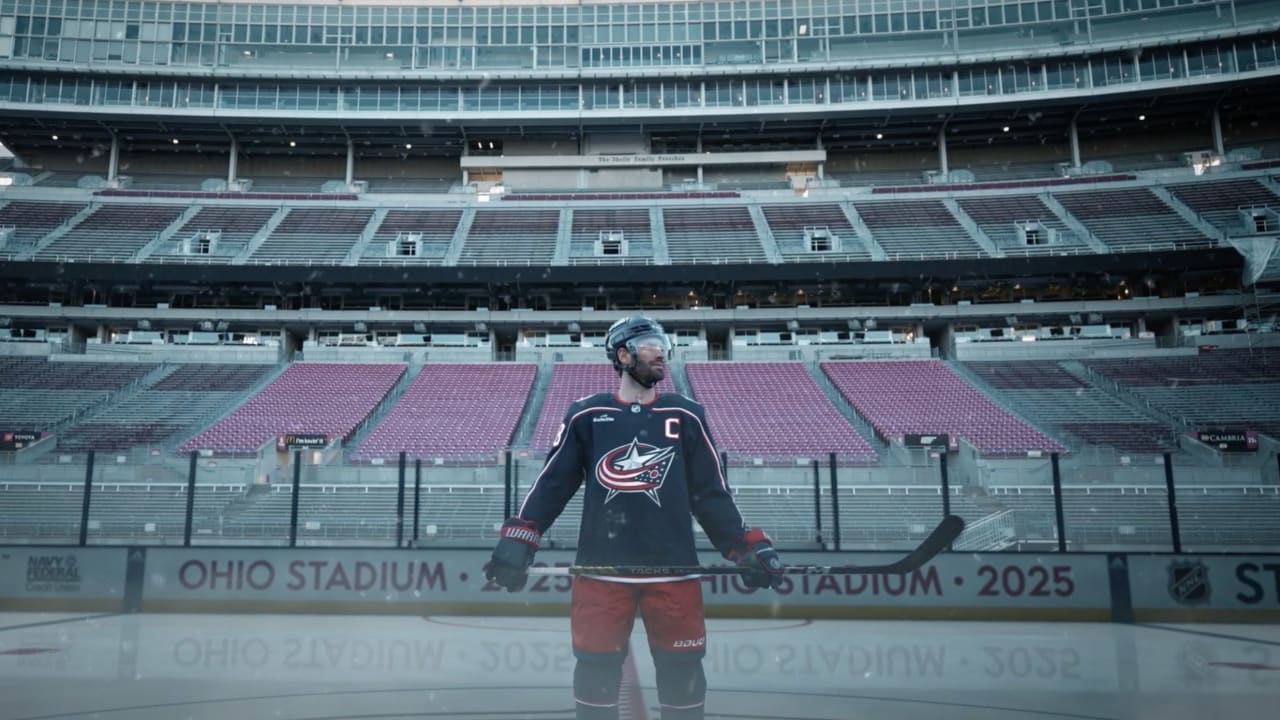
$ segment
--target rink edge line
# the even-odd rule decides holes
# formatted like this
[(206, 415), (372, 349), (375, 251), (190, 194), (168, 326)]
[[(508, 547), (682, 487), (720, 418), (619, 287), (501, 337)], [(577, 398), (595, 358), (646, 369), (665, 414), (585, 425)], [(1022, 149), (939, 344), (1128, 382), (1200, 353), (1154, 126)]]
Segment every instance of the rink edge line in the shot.
[(1196, 623), (1213, 622), (1230, 623), (1271, 623), (1280, 622), (1280, 609), (1147, 609), (1133, 608), (1133, 618), (1135, 623)]
[[(193, 600), (143, 599), (142, 612), (175, 613), (230, 613), (261, 614), (284, 613), (315, 614), (433, 615), (568, 616), (569, 603), (512, 605), (504, 603), (446, 602), (408, 603), (325, 601)], [(842, 607), (799, 605), (706, 606), (706, 616), (716, 618), (762, 619), (937, 620), (1106, 622), (1111, 620), (1110, 608), (1010, 608), (855, 606)]]
[(0, 611), (16, 611), (77, 612), (118, 613), (122, 611), (122, 598), (56, 598), (44, 597), (34, 598), (0, 597)]

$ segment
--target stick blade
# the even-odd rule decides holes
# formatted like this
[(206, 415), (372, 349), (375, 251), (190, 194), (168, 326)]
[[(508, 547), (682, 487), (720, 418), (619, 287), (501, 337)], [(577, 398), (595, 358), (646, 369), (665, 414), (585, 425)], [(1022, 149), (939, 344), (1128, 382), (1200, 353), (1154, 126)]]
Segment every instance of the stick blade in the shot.
[(966, 526), (965, 522), (961, 517), (954, 515), (947, 515), (921, 544), (909, 555), (904, 559), (902, 564), (912, 569), (920, 568), (938, 554), (949, 548), (952, 544), (963, 532)]

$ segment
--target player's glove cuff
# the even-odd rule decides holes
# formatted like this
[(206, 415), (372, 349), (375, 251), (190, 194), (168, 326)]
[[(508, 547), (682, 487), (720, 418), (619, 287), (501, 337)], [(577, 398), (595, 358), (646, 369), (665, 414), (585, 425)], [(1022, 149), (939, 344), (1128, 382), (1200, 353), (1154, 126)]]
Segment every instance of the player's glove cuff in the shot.
[(769, 537), (760, 528), (753, 528), (746, 531), (740, 539), (731, 545), (724, 557), (744, 568), (743, 581), (748, 587), (763, 588), (775, 588), (781, 583), (784, 572), (784, 567)]
[(524, 588), (528, 578), (528, 569), (532, 562), (540, 541), (540, 534), (536, 524), (528, 520), (513, 517), (505, 521), (500, 532), (500, 538), (494, 549), (490, 562), (486, 569), (486, 578), (513, 592)]
[(500, 538), (513, 540), (521, 543), (536, 551), (539, 547), (541, 535), (536, 524), (532, 521), (514, 517), (506, 520), (503, 525), (500, 532)]

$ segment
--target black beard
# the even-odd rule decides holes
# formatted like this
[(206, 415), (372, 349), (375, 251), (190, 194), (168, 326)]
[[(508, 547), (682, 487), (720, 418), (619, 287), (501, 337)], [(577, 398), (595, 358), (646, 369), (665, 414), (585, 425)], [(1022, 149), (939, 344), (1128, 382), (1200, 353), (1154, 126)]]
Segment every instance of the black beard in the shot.
[(637, 362), (632, 373), (633, 378), (642, 385), (646, 387), (655, 387), (665, 376), (665, 366), (657, 366), (646, 363)]

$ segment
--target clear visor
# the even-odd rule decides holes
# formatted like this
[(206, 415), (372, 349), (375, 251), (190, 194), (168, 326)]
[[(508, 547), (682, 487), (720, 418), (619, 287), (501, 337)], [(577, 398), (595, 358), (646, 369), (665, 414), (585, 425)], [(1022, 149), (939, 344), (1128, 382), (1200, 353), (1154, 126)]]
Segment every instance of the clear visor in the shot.
[(669, 339), (663, 335), (649, 335), (638, 338), (633, 341), (637, 350), (644, 348), (648, 348), (662, 351), (669, 354), (671, 350), (671, 344)]

